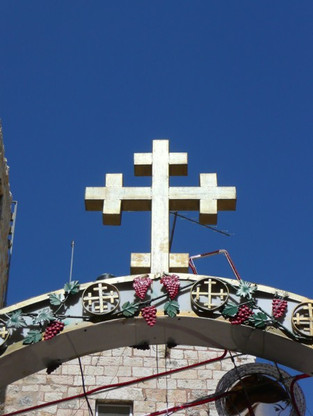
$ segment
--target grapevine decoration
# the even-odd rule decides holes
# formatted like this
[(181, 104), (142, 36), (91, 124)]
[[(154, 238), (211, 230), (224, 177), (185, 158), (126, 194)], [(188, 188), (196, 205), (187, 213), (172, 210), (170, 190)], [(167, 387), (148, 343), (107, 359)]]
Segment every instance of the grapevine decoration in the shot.
[[(191, 303), (194, 302), (198, 309), (213, 312), (214, 317), (221, 314), (233, 325), (246, 325), (256, 328), (263, 329), (270, 325), (279, 329), (293, 339), (304, 341), (308, 336), (312, 338), (313, 329), (309, 336), (305, 331), (300, 331), (297, 326), (299, 321), (302, 326), (311, 324), (313, 313), (313, 305), (303, 307), (293, 314), (292, 322), (294, 331), (289, 330), (284, 324), (288, 305), (286, 292), (277, 292), (270, 298), (265, 298), (266, 310), (262, 309), (263, 303), (258, 304), (256, 293), (259, 289), (257, 285), (243, 280), (233, 284), (211, 277), (197, 281), (182, 287), (179, 276), (175, 274), (168, 274), (164, 273), (159, 277), (153, 279), (148, 275), (136, 276), (132, 283), (134, 294), (134, 300), (125, 302), (118, 311), (111, 315), (112, 319), (122, 317), (129, 318), (141, 316), (148, 326), (153, 327), (157, 321), (157, 310), (160, 304), (164, 305), (164, 315), (174, 319), (180, 312), (180, 307), (177, 298), (180, 293), (191, 286)], [(66, 324), (65, 318), (80, 318), (67, 315), (68, 300), (80, 291), (79, 281), (65, 283), (63, 291), (48, 294), (46, 306), (35, 312), (30, 312), (20, 309), (2, 316), (1, 320), (3, 324), (0, 330), (2, 344), (6, 342), (8, 337), (16, 332), (17, 338), (23, 337), (23, 344), (27, 345), (50, 340), (62, 332)], [(192, 295), (204, 298), (197, 305)], [(152, 291), (152, 282), (155, 286), (155, 297), (148, 296)], [(218, 304), (214, 296), (221, 300)], [(83, 316), (82, 319), (90, 319)], [(74, 298), (74, 303), (78, 299)]]
[(134, 303), (130, 303), (129, 301), (125, 303), (124, 303), (122, 307), (122, 314), (126, 317), (132, 317), (135, 315), (139, 308), (139, 305)]
[(80, 288), (79, 282), (77, 281), (73, 281), (71, 282), (67, 282), (64, 286), (64, 295), (52, 293), (48, 295), (49, 297), (50, 304), (54, 306), (58, 306), (57, 310), (54, 312), (56, 313), (63, 307), (70, 296), (78, 293)]
[(133, 287), (135, 291), (135, 294), (141, 301), (132, 303), (128, 301), (123, 304), (121, 312), (123, 316), (128, 318), (133, 317), (141, 313), (141, 315), (149, 326), (155, 326), (157, 314), (157, 309), (155, 305), (151, 305), (151, 303), (167, 296), (168, 300), (164, 305), (164, 313), (170, 317), (174, 318), (179, 312), (179, 304), (175, 299), (178, 295), (180, 287), (179, 277), (176, 274), (168, 275), (164, 273), (161, 278), (160, 281), (166, 293), (155, 298), (144, 300), (148, 290), (152, 286), (152, 281), (149, 276), (139, 276), (134, 279), (133, 283)]
[(222, 315), (229, 320), (232, 325), (239, 325), (243, 324), (253, 326), (253, 327), (263, 329), (268, 325), (272, 325), (280, 329), (291, 337), (300, 340), (299, 336), (293, 333), (284, 326), (280, 321), (285, 317), (288, 305), (286, 298), (288, 294), (280, 295), (276, 292), (272, 301), (272, 314), (268, 313), (259, 306), (253, 295), (257, 290), (257, 285), (241, 280), (239, 283), (239, 287), (233, 287), (236, 291), (236, 295), (240, 297), (240, 302), (236, 303), (232, 302), (227, 302), (222, 311)]
[(273, 315), (275, 319), (280, 319), (285, 317), (287, 309), (288, 304), (286, 300), (284, 298), (280, 297), (279, 298), (277, 294), (277, 297), (273, 298), (272, 303), (272, 315)]
[[(256, 316), (253, 311), (257, 306), (256, 301), (253, 296), (257, 289), (257, 285), (251, 283), (243, 280), (239, 280), (239, 286), (235, 288), (237, 297), (238, 295), (242, 301), (237, 304), (229, 302), (224, 307), (222, 312), (223, 316), (228, 317), (232, 325), (251, 324), (258, 327), (262, 324), (259, 324), (259, 316)], [(255, 323), (258, 322), (258, 325)]]
[(7, 327), (10, 328), (18, 328), (27, 327), (26, 322), (23, 316), (22, 315), (22, 310), (18, 310), (8, 315), (8, 319), (6, 323)]
[(253, 295), (257, 289), (257, 285), (253, 284), (253, 285), (249, 282), (242, 280), (240, 280), (238, 289), (237, 290), (236, 294), (241, 297), (251, 299)]
[(64, 329), (65, 324), (61, 321), (55, 320), (57, 321), (52, 322), (46, 327), (43, 338), (45, 342), (46, 341), (51, 339), (54, 337)]
[[(29, 327), (32, 327), (27, 333), (23, 340), (23, 344), (27, 345), (39, 342), (43, 340), (47, 341), (55, 336), (64, 329), (65, 323), (60, 320), (60, 316), (58, 313), (62, 307), (65, 307), (65, 304), (69, 297), (79, 292), (79, 281), (72, 281), (74, 282), (69, 282), (64, 285), (64, 295), (60, 294), (52, 293), (48, 295), (50, 304), (51, 306), (42, 309), (35, 313), (23, 313), (22, 308), (6, 315), (5, 325), (9, 329), (11, 334), (14, 331)], [(52, 311), (51, 307), (57, 308)]]
[(23, 344), (31, 344), (36, 343), (42, 340), (42, 333), (38, 330), (30, 330), (25, 338), (23, 342)]
[(136, 277), (133, 282), (133, 287), (137, 296), (142, 300), (145, 298), (146, 294), (152, 283), (152, 280), (147, 276), (139, 277), (141, 276), (137, 277)]
[(175, 317), (179, 312), (179, 306), (178, 302), (174, 300), (169, 300), (171, 301), (166, 302), (164, 308), (165, 313), (170, 317)]
[(173, 274), (174, 275), (169, 275), (163, 274), (162, 278), (160, 280), (168, 294), (171, 300), (173, 300), (178, 294), (180, 286), (179, 278), (177, 275)]
[(154, 326), (156, 322), (156, 318), (157, 310), (155, 306), (154, 305), (150, 305), (143, 308), (142, 308), (141, 312), (142, 316), (149, 326)]
[(247, 321), (249, 321), (249, 319), (253, 314), (253, 310), (246, 304), (240, 305), (242, 306), (237, 307), (237, 311), (236, 315), (230, 318), (230, 320), (231, 324), (235, 325), (239, 325)]

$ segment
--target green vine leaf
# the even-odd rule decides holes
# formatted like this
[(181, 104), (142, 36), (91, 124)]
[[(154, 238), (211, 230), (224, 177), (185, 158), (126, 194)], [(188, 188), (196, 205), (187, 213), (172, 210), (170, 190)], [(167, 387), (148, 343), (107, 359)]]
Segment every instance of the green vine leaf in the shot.
[(22, 310), (18, 310), (14, 312), (13, 311), (10, 315), (9, 313), (9, 318), (7, 322), (6, 323), (7, 327), (19, 328), (26, 327), (27, 325), (25, 320), (22, 315)]
[(138, 304), (132, 303), (131, 303), (128, 301), (122, 305), (122, 314), (126, 317), (133, 317), (138, 310)]
[(78, 281), (73, 281), (65, 284), (64, 287), (65, 294), (70, 295), (75, 294), (79, 292), (79, 288), (80, 286)]
[(169, 300), (171, 301), (166, 302), (164, 306), (164, 311), (168, 316), (172, 318), (176, 317), (177, 314), (179, 314), (179, 306), (178, 302), (174, 300)]
[(30, 330), (25, 338), (23, 342), (23, 344), (30, 344), (37, 343), (42, 340), (42, 334), (40, 331), (36, 330)]
[(61, 295), (59, 295), (52, 293), (53, 294), (49, 294), (49, 300), (51, 305), (58, 306), (62, 304), (62, 302)]
[(269, 321), (268, 317), (265, 313), (261, 312), (256, 312), (258, 313), (253, 314), (249, 320), (249, 322), (255, 326), (257, 328), (264, 328), (267, 324)]
[(253, 285), (247, 281), (241, 280), (239, 284), (239, 288), (238, 288), (236, 293), (238, 296), (250, 299), (252, 298), (252, 296), (257, 289), (257, 285)]
[(227, 303), (229, 304), (226, 304), (222, 312), (223, 315), (227, 317), (235, 317), (238, 312), (239, 306), (235, 304), (231, 303)]
[(46, 322), (50, 323), (48, 322), (55, 320), (55, 315), (54, 317), (53, 313), (50, 308), (46, 308), (42, 310), (41, 310), (36, 317), (36, 318), (33, 319), (33, 323), (36, 324), (43, 324)]

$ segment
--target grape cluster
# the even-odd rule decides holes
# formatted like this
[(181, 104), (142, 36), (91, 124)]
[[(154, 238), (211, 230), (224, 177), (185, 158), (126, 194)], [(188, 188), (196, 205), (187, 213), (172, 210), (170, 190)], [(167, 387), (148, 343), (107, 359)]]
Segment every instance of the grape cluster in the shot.
[(64, 323), (60, 321), (54, 321), (47, 326), (44, 335), (44, 341), (49, 340), (51, 339), (63, 330), (64, 326)]
[(154, 326), (156, 322), (156, 316), (157, 310), (155, 306), (149, 306), (142, 308), (141, 313), (143, 317), (149, 326)]
[(136, 277), (133, 282), (133, 287), (135, 291), (137, 296), (141, 299), (144, 299), (146, 295), (148, 289), (151, 285), (152, 282), (150, 278), (146, 276), (147, 277)]
[(286, 312), (288, 303), (287, 302), (285, 299), (279, 298), (274, 298), (272, 301), (272, 314), (274, 318), (278, 319), (284, 317)]
[(247, 305), (241, 305), (238, 310), (237, 314), (235, 316), (230, 319), (231, 324), (238, 325), (239, 325), (248, 320), (253, 313), (252, 309)]
[(161, 277), (161, 282), (165, 288), (169, 295), (170, 299), (172, 299), (173, 300), (177, 295), (179, 291), (180, 285), (179, 278), (178, 276), (173, 274), (174, 275), (163, 275), (162, 279)]

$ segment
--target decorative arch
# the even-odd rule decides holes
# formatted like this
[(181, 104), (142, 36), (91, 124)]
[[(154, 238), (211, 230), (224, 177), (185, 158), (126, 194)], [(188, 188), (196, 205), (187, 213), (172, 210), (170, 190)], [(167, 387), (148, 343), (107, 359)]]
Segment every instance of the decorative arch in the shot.
[(312, 308), (313, 300), (265, 286), (242, 281), (213, 276), (182, 274), (171, 275), (153, 275), (127, 276), (105, 279), (80, 285), (76, 282), (67, 283), (63, 289), (34, 298), (0, 310), (1, 327), (0, 386), (4, 386), (45, 368), (49, 368), (77, 357), (92, 353), (124, 346), (140, 346), (150, 344), (186, 345), (214, 347), (253, 355), (274, 361), (308, 374), (313, 372), (312, 326), (313, 322)]

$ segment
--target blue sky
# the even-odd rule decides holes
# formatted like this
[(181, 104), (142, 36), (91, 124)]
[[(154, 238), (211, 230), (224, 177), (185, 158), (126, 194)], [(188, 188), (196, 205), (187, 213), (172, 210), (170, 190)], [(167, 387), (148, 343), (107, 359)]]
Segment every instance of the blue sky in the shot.
[[(105, 173), (123, 173), (126, 186), (148, 186), (150, 179), (133, 177), (133, 152), (150, 152), (153, 138), (169, 138), (171, 151), (189, 153), (189, 177), (172, 178), (171, 184), (197, 185), (199, 173), (217, 172), (220, 186), (237, 186), (238, 201), (236, 212), (219, 213), (218, 227), (232, 233), (231, 237), (223, 236), (183, 220), (178, 219), (172, 251), (196, 254), (223, 248), (229, 251), (242, 277), (247, 280), (272, 286), (312, 297), (313, 243), (312, 141), (313, 67), (313, 5), (311, 1), (294, 2), (290, 1), (158, 1), (59, 1), (47, 2), (1, 1), (0, 48), (0, 112), (13, 196), (19, 202), (10, 279), (8, 301), (12, 303), (62, 287), (69, 274), (71, 241), (75, 239), (74, 278), (82, 282), (92, 281), (104, 271), (119, 275), (128, 274), (130, 252), (148, 252), (150, 243), (150, 213), (123, 213), (122, 227), (102, 227), (101, 214), (84, 211), (84, 190), (86, 186), (102, 186)], [(199, 261), (200, 273), (232, 276), (223, 258)], [(189, 213), (190, 218), (197, 219), (196, 213)]]

